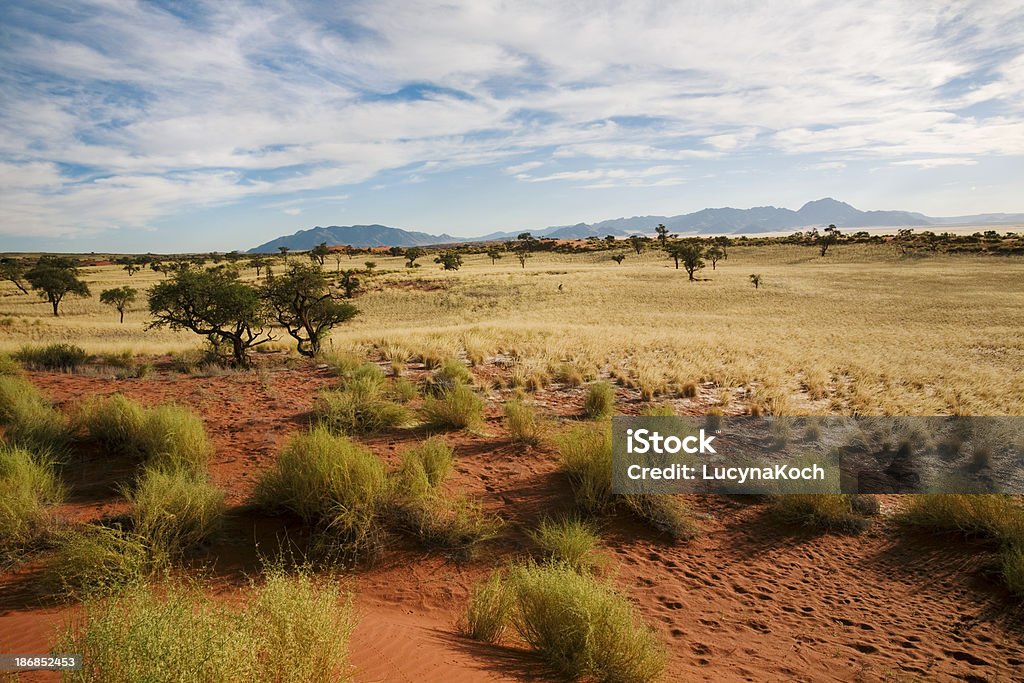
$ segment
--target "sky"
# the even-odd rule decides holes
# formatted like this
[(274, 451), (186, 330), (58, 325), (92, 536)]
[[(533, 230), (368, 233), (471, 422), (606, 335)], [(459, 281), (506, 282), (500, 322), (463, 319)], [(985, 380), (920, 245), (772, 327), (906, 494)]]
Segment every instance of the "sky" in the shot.
[(4, 0), (0, 5), (0, 250), (133, 251), (167, 252), (247, 249), (278, 236), (319, 225), (380, 224), (460, 237), (647, 214), (676, 215), (708, 207), (773, 205), (793, 208), (828, 195), (863, 209), (900, 209), (940, 216), (1024, 210), (1024, 8), (1019, 0), (937, 1), (652, 2), (355, 0), (347, 2), (178, 2)]

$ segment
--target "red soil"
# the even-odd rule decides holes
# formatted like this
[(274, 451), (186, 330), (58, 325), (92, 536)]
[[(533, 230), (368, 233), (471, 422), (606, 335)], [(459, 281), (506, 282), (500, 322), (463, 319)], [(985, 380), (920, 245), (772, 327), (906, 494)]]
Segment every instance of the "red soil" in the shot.
[[(1024, 613), (993, 578), (989, 549), (957, 541), (910, 535), (883, 517), (864, 535), (853, 537), (813, 535), (768, 521), (762, 504), (723, 496), (691, 499), (706, 533), (688, 544), (672, 545), (643, 527), (621, 518), (609, 519), (602, 526), (609, 572), (669, 646), (668, 680), (1024, 680)], [(531, 680), (547, 676), (543, 666), (519, 647), (483, 645), (459, 636), (457, 622), (472, 584), (492, 568), (528, 551), (524, 532), (541, 517), (570, 510), (570, 495), (551, 449), (512, 447), (504, 435), (497, 402), (491, 402), (484, 434), (449, 434), (458, 462), (449, 487), (475, 495), (507, 521), (503, 537), (472, 562), (460, 563), (398, 541), (376, 564), (350, 572), (360, 619), (350, 647), (357, 681), (446, 681)], [(290, 434), (306, 426), (315, 391), (333, 380), (321, 369), (306, 367), (193, 378), (163, 371), (144, 379), (115, 380), (96, 376), (31, 372), (30, 377), (50, 398), (69, 406), (82, 397), (120, 392), (148, 404), (173, 400), (193, 407), (203, 418), (217, 450), (210, 472), (234, 507), (227, 528), (204, 561), (213, 565), (213, 591), (229, 596), (243, 590), (245, 574), (259, 570), (257, 543), (263, 552), (275, 549), (286, 530), (282, 520), (266, 517), (243, 507), (255, 480)], [(0, 653), (45, 653), (54, 630), (76, 610), (53, 599), (39, 582), (40, 559), (0, 576)], [(90, 467), (101, 455), (83, 453), (71, 500), (61, 512), (81, 522), (120, 510), (115, 489), (127, 472)], [(364, 439), (373, 450), (393, 463), (402, 448), (424, 436), (414, 429)], [(579, 391), (548, 391), (542, 396), (547, 411), (565, 416), (579, 409)], [(22, 680), (57, 680), (57, 676), (39, 673)]]

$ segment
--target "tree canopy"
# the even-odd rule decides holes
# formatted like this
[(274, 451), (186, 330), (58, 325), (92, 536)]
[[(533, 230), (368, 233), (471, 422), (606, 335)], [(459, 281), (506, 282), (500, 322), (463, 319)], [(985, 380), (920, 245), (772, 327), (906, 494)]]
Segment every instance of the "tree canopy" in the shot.
[(84, 297), (90, 296), (90, 291), (86, 283), (78, 277), (77, 262), (70, 258), (57, 256), (42, 256), (33, 268), (25, 273), (25, 278), (41, 297), (49, 301), (52, 306), (54, 316), (59, 316), (59, 306), (64, 297), (68, 294)]

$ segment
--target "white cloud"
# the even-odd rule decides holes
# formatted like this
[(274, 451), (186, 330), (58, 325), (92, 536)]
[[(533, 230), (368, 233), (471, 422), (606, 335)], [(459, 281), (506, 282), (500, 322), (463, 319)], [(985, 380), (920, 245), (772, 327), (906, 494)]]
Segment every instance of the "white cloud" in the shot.
[(977, 163), (974, 159), (954, 157), (940, 157), (936, 158), (910, 159), (891, 162), (895, 166), (914, 166), (923, 169), (927, 169), (952, 166), (975, 166)]

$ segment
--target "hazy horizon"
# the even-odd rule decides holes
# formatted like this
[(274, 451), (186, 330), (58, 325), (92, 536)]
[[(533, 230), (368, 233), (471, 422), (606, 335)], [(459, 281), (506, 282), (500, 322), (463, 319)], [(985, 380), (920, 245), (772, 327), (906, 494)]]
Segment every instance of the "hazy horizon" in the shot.
[(5, 2), (0, 52), (0, 250), (181, 252), (244, 249), (312, 226), (376, 224), (461, 237), (645, 215), (679, 215), (710, 207), (799, 206), (810, 200), (830, 196), (862, 210), (903, 210), (939, 217), (1024, 211), (1019, 198), (1024, 173), (1024, 11), (1018, 2), (940, 2), (924, 10), (916, 4), (819, 2), (787, 7), (717, 4), (690, 8), (667, 2), (595, 3), (582, 10), (557, 3), (496, 3), (352, 2), (341, 7), (317, 2), (111, 3)]

